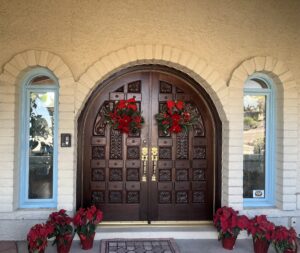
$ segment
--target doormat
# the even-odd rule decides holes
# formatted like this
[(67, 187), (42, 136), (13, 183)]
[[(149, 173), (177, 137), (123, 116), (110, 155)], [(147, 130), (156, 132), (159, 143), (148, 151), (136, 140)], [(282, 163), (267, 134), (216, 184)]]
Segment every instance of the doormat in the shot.
[(179, 249), (174, 239), (170, 238), (164, 239), (154, 239), (115, 239), (101, 240), (101, 244), (100, 253), (180, 253)]

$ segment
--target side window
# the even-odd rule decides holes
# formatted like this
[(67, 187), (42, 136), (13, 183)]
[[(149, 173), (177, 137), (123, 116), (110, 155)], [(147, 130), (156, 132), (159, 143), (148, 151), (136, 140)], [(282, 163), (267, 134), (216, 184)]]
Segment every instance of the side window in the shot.
[(41, 71), (36, 70), (30, 75), (22, 85), (21, 132), (21, 159), (20, 163), (21, 173), (21, 180), (20, 207), (27, 208), (56, 207), (57, 197), (56, 198), (57, 172), (57, 147), (58, 91), (58, 84), (56, 79), (51, 72), (44, 69), (39, 70)]
[(243, 188), (244, 206), (272, 206), (274, 203), (274, 180), (275, 164), (274, 160), (275, 148), (275, 126), (274, 113), (275, 109), (274, 102), (274, 91), (272, 88), (271, 81), (260, 76), (253, 76), (245, 82), (244, 89), (244, 96), (243, 100), (244, 108), (243, 152)]

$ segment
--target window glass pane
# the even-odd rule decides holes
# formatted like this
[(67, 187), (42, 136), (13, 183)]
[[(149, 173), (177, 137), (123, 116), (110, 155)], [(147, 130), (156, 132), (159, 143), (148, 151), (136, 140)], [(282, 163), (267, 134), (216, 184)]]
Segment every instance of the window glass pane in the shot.
[(247, 81), (246, 82), (244, 86), (244, 88), (251, 89), (268, 89), (268, 87), (262, 80), (258, 79), (251, 79)]
[(53, 197), (53, 143), (54, 135), (53, 137), (54, 125), (54, 108), (55, 92), (30, 92), (29, 138), (29, 186), (28, 199), (48, 199)]
[(39, 77), (35, 77), (31, 82), (30, 85), (53, 85), (55, 84), (54, 80), (51, 79), (47, 76), (37, 76)]
[(244, 167), (244, 178), (243, 182), (244, 192), (243, 194), (244, 198), (265, 198), (265, 150), (266, 128), (266, 96), (262, 95), (244, 95), (244, 143), (243, 147)]

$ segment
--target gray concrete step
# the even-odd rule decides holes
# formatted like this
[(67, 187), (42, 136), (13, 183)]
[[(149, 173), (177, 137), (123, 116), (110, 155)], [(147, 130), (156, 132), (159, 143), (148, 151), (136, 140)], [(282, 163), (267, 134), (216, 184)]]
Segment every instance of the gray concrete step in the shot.
[[(177, 239), (179, 240), (175, 240), (179, 248), (181, 253), (227, 253), (232, 252), (222, 248), (221, 242), (216, 239), (189, 240), (181, 240)], [(233, 252), (236, 253), (252, 253), (253, 251), (252, 241), (248, 239), (238, 239)], [(74, 240), (72, 246), (70, 253), (100, 253), (100, 240), (95, 240), (93, 249), (89, 250), (82, 250), (80, 247), (80, 243), (78, 240)], [(27, 251), (26, 246), (26, 242), (18, 242), (18, 253), (26, 253)], [(49, 245), (44, 253), (56, 253), (56, 247)], [(268, 253), (275, 253), (275, 252), (271, 245)]]

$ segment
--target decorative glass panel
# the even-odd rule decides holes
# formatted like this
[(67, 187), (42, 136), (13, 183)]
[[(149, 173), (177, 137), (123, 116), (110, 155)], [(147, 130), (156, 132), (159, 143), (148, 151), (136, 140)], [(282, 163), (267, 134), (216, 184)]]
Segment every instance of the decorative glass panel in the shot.
[(243, 147), (244, 165), (244, 198), (264, 198), (265, 188), (265, 151), (266, 129), (266, 101), (267, 97), (264, 95), (244, 95), (244, 143)]
[(50, 91), (48, 92), (30, 92), (30, 98), (29, 133), (29, 138), (28, 142), (29, 148), (29, 184), (28, 199), (49, 199), (53, 197), (53, 142), (54, 138), (53, 134), (54, 130), (54, 115), (55, 93)]
[(133, 81), (135, 82), (128, 83), (128, 92), (133, 93), (140, 93), (141, 91), (141, 81)]

